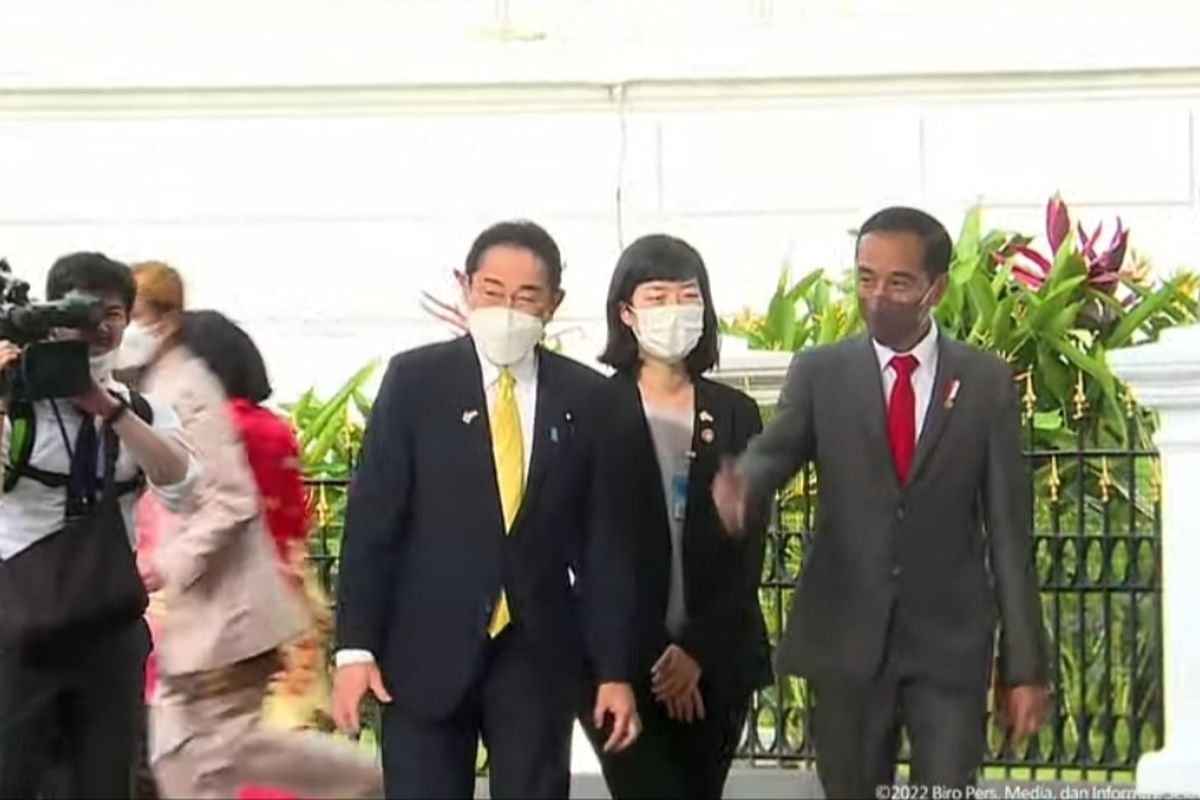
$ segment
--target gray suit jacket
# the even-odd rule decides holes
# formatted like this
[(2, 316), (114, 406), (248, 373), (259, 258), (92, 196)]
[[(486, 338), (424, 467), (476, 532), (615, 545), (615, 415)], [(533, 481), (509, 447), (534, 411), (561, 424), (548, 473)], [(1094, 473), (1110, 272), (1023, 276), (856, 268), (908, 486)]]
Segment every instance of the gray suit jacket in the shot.
[(867, 336), (798, 353), (791, 364), (776, 416), (738, 463), (754, 503), (763, 501), (810, 461), (817, 467), (817, 533), (805, 561), (778, 659), (781, 671), (817, 678), (871, 679), (886, 659), (910, 674), (974, 687), (987, 680), (1000, 621), (1000, 680), (1010, 685), (1046, 682), (1047, 655), (1037, 582), (1031, 551), (1031, 490), (1021, 451), (1020, 413), (1011, 368), (1002, 360), (942, 336), (934, 389), (907, 486), (897, 484), (886, 435), (886, 407), (878, 360)]

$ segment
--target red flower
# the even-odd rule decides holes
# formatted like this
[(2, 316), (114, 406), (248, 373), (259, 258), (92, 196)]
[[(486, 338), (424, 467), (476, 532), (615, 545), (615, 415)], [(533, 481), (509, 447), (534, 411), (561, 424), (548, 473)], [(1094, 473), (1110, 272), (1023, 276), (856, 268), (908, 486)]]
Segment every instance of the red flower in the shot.
[[(1077, 225), (1079, 238), (1075, 254), (1082, 258), (1087, 268), (1087, 284), (1094, 289), (1112, 294), (1123, 279), (1121, 271), (1125, 258), (1128, 241), (1128, 233), (1118, 217), (1116, 231), (1103, 251), (1099, 251), (1099, 239), (1103, 230), (1103, 223), (1097, 225), (1090, 237), (1081, 224)], [(1044, 285), (1053, 267), (1053, 261), (1066, 239), (1071, 226), (1068, 206), (1057, 193), (1046, 204), (1046, 237), (1052, 249), (1050, 258), (1026, 246), (1015, 247), (1015, 253), (1019, 258), (1012, 264), (1012, 275), (1019, 282), (1036, 291)], [(1005, 257), (1001, 256), (998, 260), (1003, 261)]]

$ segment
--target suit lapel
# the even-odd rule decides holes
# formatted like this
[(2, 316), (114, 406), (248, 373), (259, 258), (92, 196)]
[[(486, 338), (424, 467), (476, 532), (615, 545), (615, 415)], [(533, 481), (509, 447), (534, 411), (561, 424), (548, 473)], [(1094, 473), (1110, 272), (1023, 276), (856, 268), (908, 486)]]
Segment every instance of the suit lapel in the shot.
[(950, 389), (959, 378), (960, 368), (959, 345), (941, 333), (938, 338), (938, 364), (929, 404), (914, 456), (909, 482), (913, 482), (919, 475), (941, 437), (950, 414), (950, 409), (946, 408)]
[(684, 543), (688, 541), (691, 523), (698, 518), (698, 506), (708, 495), (710, 488), (704, 477), (714, 475), (717, 470), (717, 462), (726, 445), (724, 438), (732, 435), (732, 422), (726, 415), (728, 408), (715, 406), (710, 384), (703, 380), (696, 380), (695, 385), (695, 414), (691, 447), (693, 455), (689, 472), (687, 506), (684, 531)]
[(520, 509), (513, 525), (514, 531), (519, 527), (528, 509), (534, 507), (540, 490), (572, 423), (570, 410), (566, 407), (561, 388), (556, 382), (557, 372), (546, 353), (538, 350), (538, 374), (530, 465)]
[(492, 450), (488, 403), (481, 376), (481, 368), (473, 340), (469, 337), (461, 337), (454, 352), (458, 366), (452, 372), (450, 387), (452, 402), (450, 412), (453, 417), (450, 421), (451, 426), (466, 428), (463, 434), (466, 445), (464, 489), (477, 485), (488, 501), (479, 507), (491, 510), (494, 524), (503, 527), (503, 522)]
[[(691, 448), (694, 455), (691, 467), (691, 475), (703, 475), (716, 473), (714, 461), (717, 457), (722, 443), (720, 433), (728, 435), (732, 427), (723, 415), (724, 409), (715, 407), (710, 386), (706, 381), (698, 380), (695, 383), (695, 415)], [(689, 487), (703, 489), (706, 493), (709, 487), (696, 487), (696, 481), (689, 480)], [(689, 506), (696, 498), (696, 494), (689, 489)]]
[(865, 422), (865, 435), (872, 458), (882, 466), (895, 483), (895, 472), (885, 426), (887, 411), (887, 402), (884, 396), (882, 372), (876, 351), (869, 336), (863, 336), (859, 341), (858, 351), (853, 360), (851, 380), (853, 392), (861, 406), (861, 417)]

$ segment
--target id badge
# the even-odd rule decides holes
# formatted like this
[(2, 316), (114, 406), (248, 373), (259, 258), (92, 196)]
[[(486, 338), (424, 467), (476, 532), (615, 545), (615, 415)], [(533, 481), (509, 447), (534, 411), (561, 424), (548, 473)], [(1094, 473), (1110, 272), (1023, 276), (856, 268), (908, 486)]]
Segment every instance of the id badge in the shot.
[(688, 465), (686, 462), (674, 472), (671, 482), (671, 513), (674, 520), (681, 521), (685, 519), (688, 496)]

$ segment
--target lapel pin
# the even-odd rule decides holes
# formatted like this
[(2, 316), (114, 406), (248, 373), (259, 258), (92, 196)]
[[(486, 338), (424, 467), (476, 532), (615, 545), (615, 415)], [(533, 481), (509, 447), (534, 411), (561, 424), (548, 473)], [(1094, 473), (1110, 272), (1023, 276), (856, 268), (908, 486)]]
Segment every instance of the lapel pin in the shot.
[(705, 422), (712, 423), (713, 419), (712, 415), (706, 410), (701, 410), (698, 415), (700, 422)]
[(715, 434), (712, 428), (706, 427), (701, 430), (700, 435), (701, 441), (705, 444), (711, 444), (715, 438)]
[(948, 386), (945, 397), (944, 404), (944, 408), (947, 410), (953, 408), (955, 402), (960, 388), (961, 383), (959, 379), (954, 379)]
[(474, 419), (478, 416), (479, 412), (474, 409), (463, 410), (462, 418), (462, 422), (468, 425), (472, 423)]

